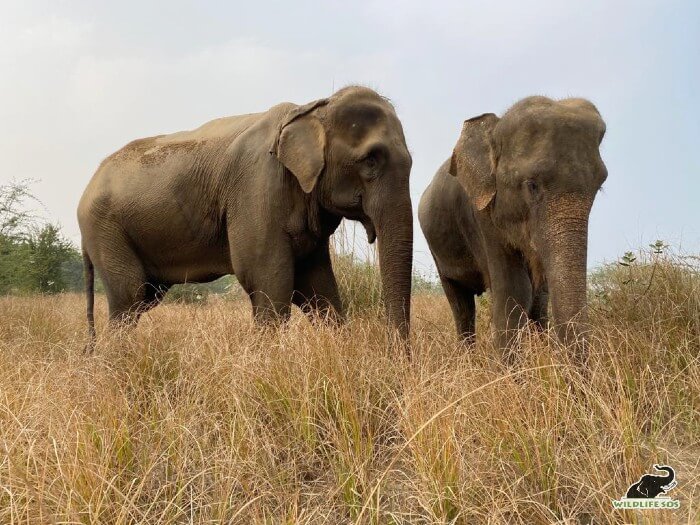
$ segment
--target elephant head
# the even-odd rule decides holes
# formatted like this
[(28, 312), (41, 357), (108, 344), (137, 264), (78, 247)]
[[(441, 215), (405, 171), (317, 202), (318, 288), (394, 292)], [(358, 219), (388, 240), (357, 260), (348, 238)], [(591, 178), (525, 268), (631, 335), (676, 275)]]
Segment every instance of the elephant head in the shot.
[(452, 158), (450, 173), (456, 176), (468, 194), (475, 209), (487, 216), (501, 242), (520, 251), (528, 264), (535, 286), (546, 280), (551, 298), (553, 318), (559, 337), (566, 342), (575, 339), (586, 320), (586, 270), (588, 218), (594, 198), (607, 176), (607, 171), (599, 153), (599, 146), (605, 131), (605, 125), (594, 104), (582, 99), (553, 100), (543, 97), (529, 97), (517, 103), (500, 118), (493, 114), (486, 114), (466, 121)]
[(412, 261), (412, 208), (409, 190), (409, 177), (412, 160), (407, 148), (401, 124), (391, 104), (371, 89), (352, 86), (341, 90), (328, 99), (319, 100), (298, 108), (291, 112), (282, 124), (273, 152), (292, 175), (308, 198), (317, 202), (324, 213), (359, 221), (365, 226), (370, 243), (377, 239), (384, 300), (389, 321), (405, 337), (409, 329)]
[(653, 465), (656, 470), (667, 472), (665, 476), (660, 476), (648, 474), (643, 475), (640, 480), (631, 486), (627, 492), (626, 497), (631, 498), (654, 498), (661, 494), (666, 492), (675, 486), (675, 471), (671, 467), (664, 465)]

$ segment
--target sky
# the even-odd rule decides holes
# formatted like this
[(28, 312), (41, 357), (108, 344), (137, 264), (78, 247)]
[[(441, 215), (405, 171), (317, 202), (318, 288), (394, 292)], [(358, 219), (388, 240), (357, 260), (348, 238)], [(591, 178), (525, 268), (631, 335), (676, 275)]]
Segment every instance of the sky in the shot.
[[(46, 219), (60, 224), (67, 236), (79, 246), (80, 237), (75, 212), (81, 193), (102, 159), (135, 138), (193, 128), (216, 117), (262, 111), (282, 101), (302, 103), (327, 96), (349, 83), (370, 86), (391, 99), (403, 124), (412, 159), (411, 190), (415, 213), (421, 194), (457, 141), (463, 120), (489, 111), (501, 114), (520, 98), (535, 94), (559, 98), (578, 96), (594, 101), (607, 123), (607, 133), (600, 150), (610, 173), (590, 215), (589, 266), (595, 266), (660, 239), (690, 254), (700, 250), (700, 1), (452, 1), (270, 1), (250, 2), (178, 1), (0, 1), (0, 184), (30, 178)], [(434, 266), (416, 220), (415, 258), (417, 270), (430, 271)]]

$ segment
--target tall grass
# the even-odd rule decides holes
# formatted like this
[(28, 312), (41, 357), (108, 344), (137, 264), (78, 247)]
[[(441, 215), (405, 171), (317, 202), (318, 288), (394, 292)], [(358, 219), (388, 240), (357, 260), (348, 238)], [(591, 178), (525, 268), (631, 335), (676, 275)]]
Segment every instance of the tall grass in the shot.
[[(82, 355), (85, 330), (82, 296), (0, 298), (0, 523), (180, 523), (303, 524), (340, 523), (401, 524), (698, 523), (700, 384), (698, 314), (699, 272), (672, 257), (655, 256), (626, 267), (610, 267), (593, 278), (591, 317), (593, 325), (590, 369), (583, 375), (548, 333), (521, 332), (519, 368), (509, 371), (491, 344), (486, 311), (479, 310), (479, 338), (469, 350), (456, 341), (447, 300), (435, 294), (414, 296), (411, 361), (389, 344), (382, 321), (357, 308), (342, 328), (313, 325), (297, 311), (284, 329), (260, 331), (253, 326), (248, 303), (212, 296), (206, 305), (172, 303), (152, 310), (131, 333), (110, 334), (105, 329), (106, 305), (100, 296), (97, 305), (99, 340), (94, 356)], [(679, 484), (669, 495), (682, 501), (679, 511), (615, 511), (610, 504), (655, 463), (671, 464), (676, 470)], [(342, 286), (365, 288), (340, 270)]]
[[(381, 304), (382, 290), (380, 270), (376, 248), (376, 244), (370, 245), (366, 242), (365, 233), (362, 227), (359, 223), (344, 220), (331, 239), (331, 250), (332, 262), (343, 304), (351, 315), (377, 316), (382, 314)], [(438, 283), (423, 274), (414, 267), (412, 275), (412, 293), (428, 294), (441, 293), (442, 289)]]

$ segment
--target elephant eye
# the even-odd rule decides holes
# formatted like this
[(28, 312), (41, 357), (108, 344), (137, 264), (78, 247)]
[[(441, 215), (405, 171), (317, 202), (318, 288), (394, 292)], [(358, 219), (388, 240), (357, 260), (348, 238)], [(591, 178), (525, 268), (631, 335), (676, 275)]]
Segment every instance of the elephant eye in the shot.
[(376, 156), (372, 154), (369, 154), (369, 155), (365, 157), (363, 161), (366, 167), (370, 169), (375, 169), (378, 165), (379, 164), (378, 160)]
[(376, 144), (361, 158), (361, 162), (367, 166), (373, 168), (381, 165), (388, 156), (388, 152), (383, 144)]
[(535, 194), (538, 190), (538, 185), (534, 180), (530, 179), (526, 180), (526, 185), (528, 189), (531, 194)]
[(362, 167), (361, 172), (366, 179), (371, 180), (379, 176), (382, 170), (381, 169), (384, 164), (387, 157), (387, 153), (382, 145), (377, 145), (371, 149), (367, 154), (362, 157), (359, 161)]

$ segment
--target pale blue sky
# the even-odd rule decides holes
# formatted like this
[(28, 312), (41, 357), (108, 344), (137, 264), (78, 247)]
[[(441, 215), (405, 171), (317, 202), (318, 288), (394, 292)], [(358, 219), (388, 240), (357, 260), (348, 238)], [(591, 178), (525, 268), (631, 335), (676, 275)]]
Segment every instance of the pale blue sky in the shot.
[[(40, 179), (34, 189), (46, 207), (45, 217), (60, 222), (70, 239), (80, 241), (74, 210), (82, 191), (101, 159), (133, 138), (195, 127), (207, 120), (221, 116), (259, 111), (281, 101), (304, 102), (325, 96), (350, 82), (369, 85), (392, 99), (403, 122), (414, 161), (411, 182), (414, 208), (436, 169), (451, 152), (464, 119), (487, 111), (501, 113), (524, 95), (541, 94), (553, 97), (584, 96), (596, 104), (609, 126), (602, 150), (610, 175), (591, 215), (589, 262), (594, 265), (661, 238), (689, 252), (700, 252), (700, 3), (690, 1), (484, 2), (364, 1), (352, 2), (60, 1), (0, 2), (0, 184), (23, 178)], [(426, 242), (416, 228), (416, 258), (419, 269), (431, 266)]]

